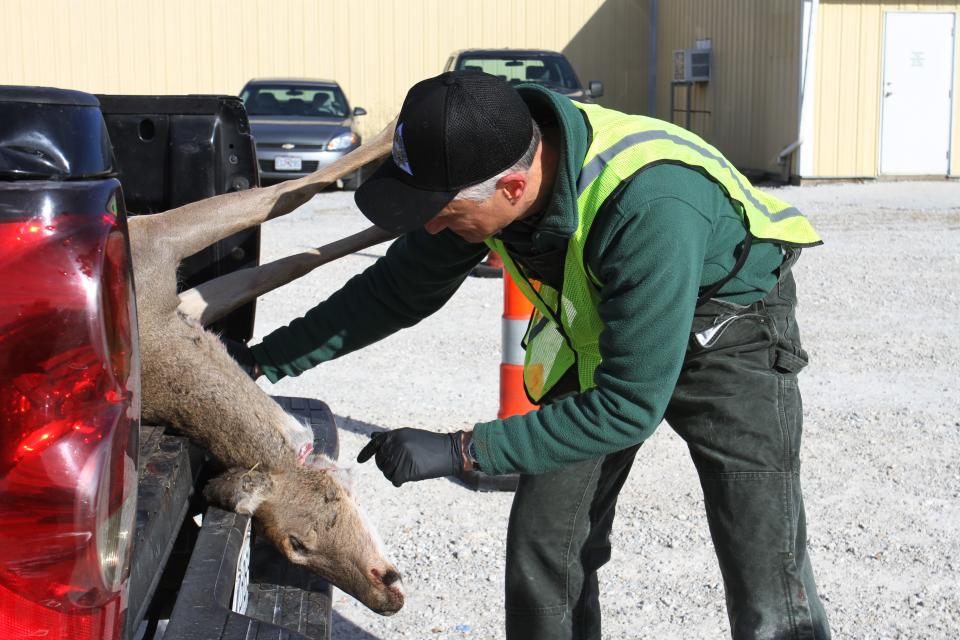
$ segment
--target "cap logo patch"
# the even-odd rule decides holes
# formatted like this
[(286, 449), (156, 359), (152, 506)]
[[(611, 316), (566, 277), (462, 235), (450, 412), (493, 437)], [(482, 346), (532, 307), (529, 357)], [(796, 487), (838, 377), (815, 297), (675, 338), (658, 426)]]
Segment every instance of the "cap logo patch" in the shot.
[(409, 175), (413, 176), (413, 172), (409, 164), (408, 158), (403, 139), (403, 129), (404, 123), (399, 123), (396, 128), (392, 148), (392, 157), (397, 167), (398, 167)]

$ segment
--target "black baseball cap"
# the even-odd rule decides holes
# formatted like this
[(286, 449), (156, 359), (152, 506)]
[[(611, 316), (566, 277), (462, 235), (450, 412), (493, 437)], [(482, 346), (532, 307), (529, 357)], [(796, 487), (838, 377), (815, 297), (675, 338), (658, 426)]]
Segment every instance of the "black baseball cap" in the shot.
[(533, 133), (529, 109), (511, 85), (498, 77), (477, 71), (451, 71), (417, 83), (408, 92), (398, 118), (391, 155), (356, 191), (355, 200), (362, 213), (375, 225), (392, 232), (404, 232), (417, 228), (437, 215), (462, 189), (482, 182), (513, 166), (528, 149)]

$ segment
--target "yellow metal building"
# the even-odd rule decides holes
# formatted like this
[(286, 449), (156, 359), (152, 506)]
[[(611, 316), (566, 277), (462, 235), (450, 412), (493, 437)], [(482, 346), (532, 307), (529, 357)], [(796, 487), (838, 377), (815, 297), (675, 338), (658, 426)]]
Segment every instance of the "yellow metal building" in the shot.
[(599, 0), (220, 0), (0, 0), (0, 83), (47, 85), (99, 93), (175, 94), (180, 93), (238, 93), (248, 79), (256, 77), (300, 77), (336, 79), (353, 105), (363, 106), (369, 114), (360, 120), (363, 134), (375, 133), (396, 115), (407, 89), (415, 82), (440, 73), (452, 50), (470, 47), (502, 47), (565, 50), (573, 58), (582, 81), (603, 80), (608, 87), (606, 103), (627, 109), (642, 102), (646, 79), (645, 53), (636, 50), (648, 30), (645, 2), (607, 2)]
[(807, 137), (812, 143), (802, 154), (800, 175), (831, 177), (926, 174), (960, 176), (960, 102), (956, 99), (960, 81), (960, 52), (956, 39), (959, 2), (824, 1), (820, 2), (816, 28), (811, 122)]
[[(883, 0), (656, 0), (651, 3), (651, 28), (656, 40), (656, 115), (685, 124), (719, 148), (739, 167), (803, 179), (851, 178), (910, 175), (960, 176), (960, 101), (953, 99), (960, 84), (960, 56), (955, 37), (959, 1), (898, 2)], [(674, 51), (698, 46), (710, 48), (710, 80), (674, 85)]]
[[(310, 77), (338, 79), (353, 104), (367, 109), (360, 128), (368, 136), (395, 116), (409, 85), (440, 72), (451, 51), (469, 47), (545, 48), (565, 52), (583, 81), (602, 80), (605, 86), (604, 105), (688, 124), (742, 169), (803, 179), (868, 178), (892, 175), (960, 175), (960, 101), (953, 99), (960, 84), (960, 56), (955, 37), (960, 0), (897, 2), (886, 0), (392, 0), (0, 0), (0, 83), (56, 86), (98, 93), (235, 93), (252, 77)], [(685, 70), (674, 54), (687, 48), (695, 54), (709, 50), (709, 80), (675, 84), (674, 74)]]

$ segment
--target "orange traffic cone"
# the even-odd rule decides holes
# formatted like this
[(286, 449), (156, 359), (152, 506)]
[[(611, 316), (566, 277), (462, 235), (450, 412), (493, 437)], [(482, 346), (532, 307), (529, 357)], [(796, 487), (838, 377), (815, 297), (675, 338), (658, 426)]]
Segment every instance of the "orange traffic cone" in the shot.
[(523, 370), (524, 352), (521, 343), (534, 306), (523, 295), (509, 274), (505, 270), (503, 274), (504, 292), (504, 310), (502, 318), (502, 358), (500, 368), (500, 406), (497, 418), (501, 419), (514, 415), (524, 414), (537, 408), (528, 401), (523, 382)]
[(486, 260), (482, 264), (492, 268), (503, 269), (503, 262), (499, 254), (492, 251), (488, 253)]
[[(497, 417), (502, 419), (513, 415), (524, 414), (537, 408), (527, 398), (523, 382), (523, 370), (524, 352), (521, 344), (533, 307), (520, 291), (507, 271), (503, 269), (504, 295), (504, 309), (502, 319), (502, 356), (500, 368), (500, 406)], [(461, 473), (460, 479), (469, 487), (478, 491), (516, 491), (519, 481), (519, 474), (489, 475), (478, 469)], [(489, 262), (499, 261), (499, 256), (491, 252)]]

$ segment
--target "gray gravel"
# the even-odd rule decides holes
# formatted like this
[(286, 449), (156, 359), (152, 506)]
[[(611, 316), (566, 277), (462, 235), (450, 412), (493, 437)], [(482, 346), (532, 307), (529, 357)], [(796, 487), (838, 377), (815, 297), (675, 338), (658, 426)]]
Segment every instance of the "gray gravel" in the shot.
[[(948, 182), (889, 182), (784, 188), (775, 191), (808, 213), (827, 243), (805, 253), (795, 270), (801, 294), (800, 321), (812, 363), (800, 378), (805, 400), (804, 478), (812, 559), (836, 638), (957, 638), (960, 634), (960, 400), (960, 322), (960, 184)], [(342, 593), (335, 596), (334, 639), (399, 638), (502, 638), (504, 536), (511, 494), (475, 493), (444, 479), (394, 489), (372, 465), (355, 466), (359, 498), (376, 523), (403, 576), (409, 597), (405, 608), (393, 618), (381, 618)], [(313, 396), (325, 400), (339, 417), (342, 461), (350, 462), (373, 430), (411, 426), (442, 430), (466, 428), (497, 415), (500, 348), (501, 281), (470, 278), (445, 308), (416, 327), (294, 379), (263, 387), (276, 394)], [(697, 477), (681, 440), (664, 424), (643, 447), (619, 502), (612, 561), (601, 572), (605, 638), (729, 638), (721, 581), (708, 535)], [(328, 193), (263, 228), (263, 260), (269, 260), (335, 239), (367, 226), (347, 193)], [(257, 338), (301, 314), (383, 253), (385, 245), (323, 267), (300, 281), (263, 297), (258, 305)]]

